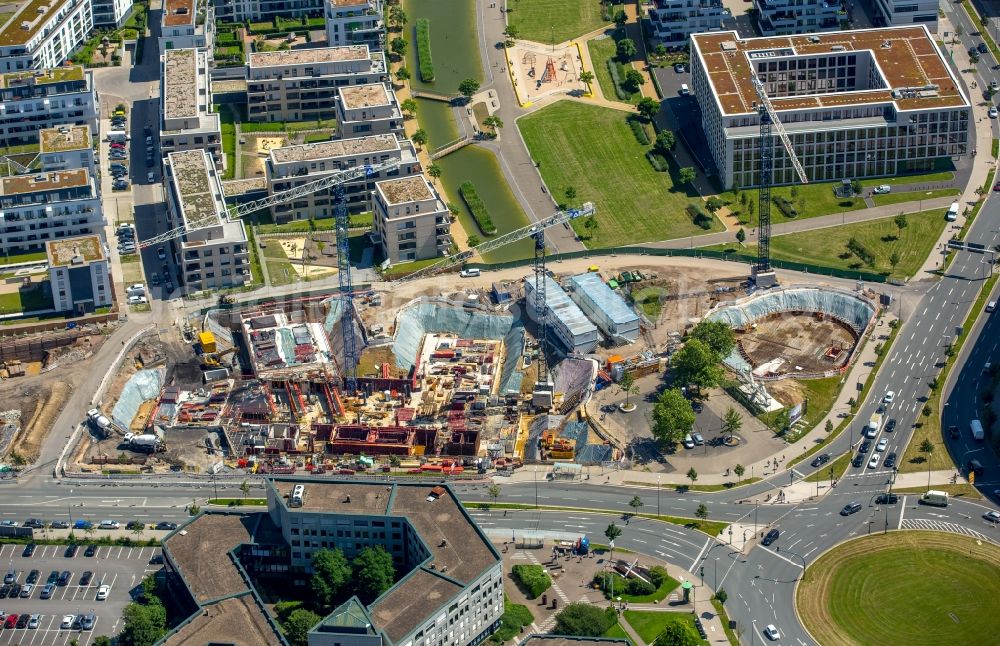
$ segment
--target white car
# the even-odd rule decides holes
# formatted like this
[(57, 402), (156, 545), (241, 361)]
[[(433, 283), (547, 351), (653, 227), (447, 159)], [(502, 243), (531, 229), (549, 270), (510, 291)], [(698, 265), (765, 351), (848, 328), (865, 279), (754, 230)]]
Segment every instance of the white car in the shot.
[(883, 399), (883, 404), (892, 404), (894, 400), (895, 396), (894, 391), (887, 391)]
[(887, 194), (891, 192), (891, 185), (879, 185), (873, 188), (875, 194)]
[(109, 594), (110, 588), (108, 585), (101, 585), (98, 590), (96, 596), (96, 600), (106, 600)]
[(877, 452), (874, 452), (868, 463), (868, 468), (872, 469), (877, 468), (880, 462), (881, 458), (881, 454)]
[(164, 247), (160, 247), (158, 248), (157, 249), (157, 256), (159, 260), (166, 260), (166, 252)]
[(130, 296), (128, 299), (128, 305), (136, 305), (145, 304), (148, 302), (146, 296)]
[(776, 627), (772, 624), (768, 624), (763, 631), (765, 636), (772, 641), (776, 641), (780, 639), (780, 633)]
[(33, 614), (30, 618), (28, 623), (27, 628), (32, 629), (37, 629), (40, 624), (40, 614)]
[(120, 529), (120, 523), (115, 520), (102, 520), (99, 525), (99, 529)]
[(990, 118), (997, 118), (998, 116), (998, 111), (997, 107), (991, 107), (988, 112), (989, 119)]
[(1000, 523), (1000, 512), (994, 511), (990, 511), (984, 514), (983, 513), (983, 518), (988, 521), (994, 523)]
[(60, 628), (67, 629), (71, 628), (75, 619), (75, 615), (70, 614), (68, 615), (64, 615), (60, 624)]
[(876, 446), (876, 452), (880, 453), (885, 451), (887, 447), (888, 442), (887, 438), (882, 437), (878, 442)]
[(127, 291), (137, 292), (141, 293), (145, 291), (145, 286), (141, 283), (135, 283), (127, 287)]

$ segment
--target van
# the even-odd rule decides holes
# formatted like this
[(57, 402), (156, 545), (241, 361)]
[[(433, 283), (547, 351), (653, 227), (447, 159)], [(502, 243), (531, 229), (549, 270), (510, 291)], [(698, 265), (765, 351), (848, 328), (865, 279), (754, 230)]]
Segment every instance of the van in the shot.
[(952, 203), (947, 212), (945, 217), (947, 221), (952, 222), (956, 220), (961, 210), (960, 204), (961, 203), (957, 202)]
[(984, 440), (984, 431), (983, 427), (981, 423), (978, 419), (973, 419), (970, 423), (970, 430), (974, 439), (978, 441)]
[(682, 83), (680, 87), (679, 93), (684, 96), (690, 95), (690, 91), (689, 87), (686, 83)]
[(480, 269), (476, 268), (471, 268), (469, 269), (463, 269), (460, 273), (460, 277), (466, 278), (473, 277), (480, 277)]
[(984, 469), (982, 464), (976, 459), (971, 459), (967, 464), (967, 469), (970, 474), (975, 474), (976, 478), (981, 478), (983, 475)]
[(295, 485), (289, 498), (289, 507), (301, 507), (303, 503), (304, 489), (304, 485)]
[(943, 491), (933, 490), (929, 490), (920, 498), (919, 503), (931, 506), (948, 507), (948, 493)]
[(131, 138), (126, 131), (122, 130), (113, 130), (108, 133), (107, 137), (107, 141), (112, 142), (117, 142), (124, 143), (130, 140)]

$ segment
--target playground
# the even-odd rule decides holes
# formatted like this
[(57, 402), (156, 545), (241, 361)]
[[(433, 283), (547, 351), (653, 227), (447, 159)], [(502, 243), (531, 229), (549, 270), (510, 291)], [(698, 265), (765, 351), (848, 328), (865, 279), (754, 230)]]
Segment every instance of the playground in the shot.
[(522, 103), (531, 103), (549, 95), (572, 93), (582, 94), (587, 90), (586, 85), (579, 80), (582, 64), (577, 46), (572, 44), (557, 47), (524, 41), (518, 41), (515, 47), (508, 50), (508, 60), (518, 95)]

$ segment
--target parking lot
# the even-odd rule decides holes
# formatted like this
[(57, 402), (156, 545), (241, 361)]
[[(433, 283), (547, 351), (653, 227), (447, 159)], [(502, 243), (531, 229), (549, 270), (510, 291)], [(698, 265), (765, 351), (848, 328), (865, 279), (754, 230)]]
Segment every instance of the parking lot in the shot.
[[(113, 636), (120, 631), (122, 610), (131, 600), (131, 594), (146, 575), (161, 568), (148, 562), (161, 552), (159, 547), (98, 546), (93, 556), (85, 556), (86, 545), (82, 543), (74, 557), (65, 557), (66, 545), (38, 545), (32, 557), (23, 557), (24, 545), (0, 545), (0, 562), (5, 576), (11, 568), (16, 572), (17, 582), (24, 584), (31, 570), (38, 570), (38, 581), (28, 598), (0, 598), (0, 611), (6, 614), (41, 614), (37, 629), (19, 628), (0, 628), (0, 646), (63, 645), (74, 639), (82, 646), (89, 645), (97, 635)], [(92, 612), (97, 618), (91, 630), (60, 628), (65, 615), (84, 615)], [(70, 572), (67, 585), (57, 585), (51, 599), (41, 599), (41, 594), (50, 573)], [(96, 597), (100, 585), (109, 585), (108, 599), (99, 601)], [(93, 573), (89, 585), (80, 585), (81, 577), (88, 571)]]

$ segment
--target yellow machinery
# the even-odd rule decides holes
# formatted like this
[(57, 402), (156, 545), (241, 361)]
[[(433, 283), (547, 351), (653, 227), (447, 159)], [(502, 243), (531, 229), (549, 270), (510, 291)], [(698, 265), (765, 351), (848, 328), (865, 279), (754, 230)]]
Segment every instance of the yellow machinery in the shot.
[(201, 347), (201, 352), (206, 355), (214, 354), (217, 350), (216, 340), (212, 331), (203, 331), (198, 334), (198, 341)]
[(236, 352), (238, 350), (234, 347), (218, 353), (210, 354), (204, 354), (202, 357), (202, 367), (206, 369), (216, 368), (221, 366), (221, 361), (227, 356)]

